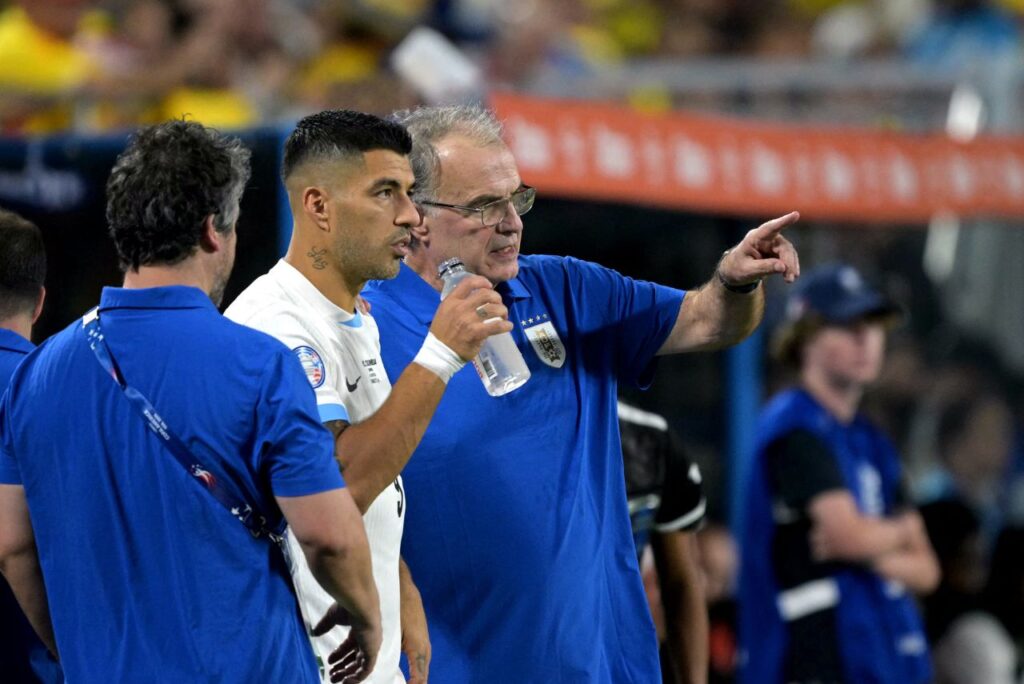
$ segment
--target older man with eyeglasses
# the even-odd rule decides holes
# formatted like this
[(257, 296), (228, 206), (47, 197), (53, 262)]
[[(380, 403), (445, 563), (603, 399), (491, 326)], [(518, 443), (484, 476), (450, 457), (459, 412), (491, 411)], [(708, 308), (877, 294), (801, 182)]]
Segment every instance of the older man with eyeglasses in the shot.
[(604, 267), (570, 258), (520, 254), (523, 215), (532, 208), (536, 191), (524, 184), (494, 116), (481, 108), (457, 106), (396, 113), (413, 137), (414, 198), (424, 210), (424, 222), (413, 228), (410, 249), (396, 279), (371, 283), (364, 292), (378, 321), (385, 369), (403, 369), (415, 355), (438, 305), (441, 284), (436, 267), (448, 258), (459, 257), (471, 272), (485, 276), (500, 294), (533, 377), (522, 388), (493, 399), (470, 370), (457, 371), (403, 477), (416, 503), (409, 507), (403, 555), (417, 579), (431, 627), (433, 679), (448, 684), (475, 682), (599, 682), (661, 684), (657, 642), (642, 586), (628, 518), (616, 405), (618, 383), (649, 384), (655, 355), (724, 347), (745, 338), (759, 323), (764, 306), (759, 280), (775, 272), (791, 282), (799, 273), (796, 251), (779, 232), (799, 218), (795, 213), (757, 227), (720, 260), (715, 276), (697, 291), (686, 292), (625, 277)]

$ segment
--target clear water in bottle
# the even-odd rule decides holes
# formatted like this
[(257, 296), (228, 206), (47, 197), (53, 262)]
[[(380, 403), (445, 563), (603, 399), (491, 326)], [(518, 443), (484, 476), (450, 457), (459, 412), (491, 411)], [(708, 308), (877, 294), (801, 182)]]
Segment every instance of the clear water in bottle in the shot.
[[(522, 355), (510, 333), (503, 333), (489, 337), (483, 344), (479, 353), (472, 362), (487, 392), (492, 396), (501, 396), (514, 390), (526, 383), (531, 374)], [(471, 274), (460, 259), (454, 258), (442, 262), (438, 268), (438, 274), (444, 283), (441, 295), (442, 300), (455, 288), (460, 281)]]

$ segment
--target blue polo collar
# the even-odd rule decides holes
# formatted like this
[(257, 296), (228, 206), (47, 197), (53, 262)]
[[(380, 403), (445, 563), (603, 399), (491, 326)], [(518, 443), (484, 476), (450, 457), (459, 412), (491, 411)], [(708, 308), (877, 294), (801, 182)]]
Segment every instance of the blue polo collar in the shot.
[(216, 312), (216, 308), (208, 295), (196, 287), (175, 285), (162, 287), (135, 289), (108, 287), (103, 288), (100, 301), (100, 311), (118, 308), (135, 309), (189, 309), (204, 308)]
[[(440, 294), (418, 274), (404, 263), (401, 263), (398, 275), (391, 281), (381, 281), (380, 285), (384, 289), (391, 290), (397, 300), (405, 306), (420, 323), (427, 325), (431, 323), (440, 299)], [(506, 301), (514, 301), (533, 297), (517, 277), (513, 279), (499, 284), (495, 288)]]
[(0, 350), (11, 351), (26, 354), (30, 353), (36, 347), (31, 342), (12, 330), (0, 328)]

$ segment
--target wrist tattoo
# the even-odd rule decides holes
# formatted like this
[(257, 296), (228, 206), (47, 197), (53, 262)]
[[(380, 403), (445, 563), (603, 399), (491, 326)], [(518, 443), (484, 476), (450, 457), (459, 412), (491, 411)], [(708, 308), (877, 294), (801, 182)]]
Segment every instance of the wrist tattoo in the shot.
[(327, 267), (327, 262), (325, 256), (327, 253), (327, 248), (320, 249), (313, 247), (307, 254), (313, 261), (313, 269), (322, 270)]
[(416, 654), (415, 661), (418, 674), (422, 675), (426, 673), (426, 655), (422, 653)]

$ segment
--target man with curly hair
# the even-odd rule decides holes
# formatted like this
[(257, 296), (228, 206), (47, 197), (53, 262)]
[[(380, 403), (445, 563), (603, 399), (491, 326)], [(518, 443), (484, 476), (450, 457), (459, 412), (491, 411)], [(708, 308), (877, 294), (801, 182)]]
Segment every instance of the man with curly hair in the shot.
[(315, 662), (296, 607), (286, 559), (274, 542), (287, 520), (317, 580), (336, 602), (317, 629), (327, 630), (343, 619), (353, 625), (349, 639), (338, 647), (339, 674), (359, 682), (372, 669), (381, 640), (380, 615), (367, 544), (357, 509), (334, 462), (331, 435), (320, 425), (313, 394), (294, 355), (273, 338), (226, 320), (216, 310), (233, 265), (240, 198), (249, 175), (249, 153), (239, 142), (193, 122), (175, 121), (141, 130), (118, 159), (107, 184), (109, 229), (125, 272), (123, 288), (104, 288), (99, 305), (23, 360), (0, 407), (0, 565), (26, 614), (50, 649), (59, 655), (69, 682), (319, 682)]

